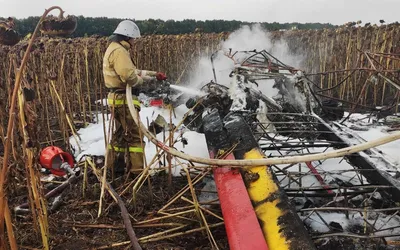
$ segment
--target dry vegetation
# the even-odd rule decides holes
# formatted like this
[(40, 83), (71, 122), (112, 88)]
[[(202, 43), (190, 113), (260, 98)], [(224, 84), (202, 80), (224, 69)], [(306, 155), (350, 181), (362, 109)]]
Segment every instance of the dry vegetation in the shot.
[[(392, 24), (378, 27), (344, 27), (337, 30), (321, 30), (278, 32), (272, 34), (273, 40), (284, 38), (293, 54), (306, 54), (304, 66), (307, 73), (338, 71), (335, 73), (312, 76), (313, 81), (322, 89), (328, 89), (319, 93), (350, 101), (360, 100), (364, 105), (387, 105), (398, 101), (397, 89), (377, 75), (375, 71), (354, 69), (369, 69), (373, 67), (364, 52), (392, 54), (391, 56), (369, 55), (378, 71), (397, 83), (399, 76), (400, 26)], [(66, 117), (70, 117), (78, 127), (96, 119), (89, 114), (98, 108), (93, 102), (105, 96), (102, 73), (102, 57), (107, 45), (106, 38), (95, 37), (75, 39), (56, 39), (43, 37), (36, 41), (22, 81), (26, 89), (33, 89), (24, 92), (33, 96), (30, 113), (37, 116), (35, 123), (38, 133), (38, 142), (43, 144), (48, 143), (66, 142), (71, 133)], [(137, 42), (132, 52), (136, 65), (140, 68), (166, 72), (172, 81), (183, 80), (190, 74), (191, 67), (198, 57), (205, 54), (209, 56), (217, 49), (221, 40), (227, 38), (228, 34), (206, 34), (197, 33), (185, 35), (161, 35), (144, 37)], [(3, 118), (0, 135), (4, 136), (8, 113), (8, 106), (15, 75), (15, 69), (20, 62), (28, 43), (23, 41), (16, 46), (0, 46), (0, 114)], [(19, 144), (17, 135), (14, 143)], [(56, 91), (51, 86), (53, 81)], [(59, 93), (59, 100), (55, 92)]]
[(317, 75), (313, 77), (314, 82), (317, 83), (319, 88), (328, 90), (321, 94), (339, 98), (344, 100), (353, 102), (360, 101), (363, 105), (376, 106), (393, 104), (393, 101), (398, 103), (399, 99), (398, 90), (382, 77), (377, 74), (381, 73), (399, 86), (400, 68), (400, 25), (396, 24), (388, 24), (390, 25), (359, 27), (355, 26), (351, 27), (344, 27), (334, 30), (314, 30), (302, 31), (296, 30), (288, 32), (278, 32), (273, 34), (274, 39), (284, 38), (288, 43), (289, 47), (294, 54), (306, 54), (303, 64), (307, 73), (330, 72), (330, 73)]
[[(26, 192), (24, 187), (26, 184), (25, 177), (29, 175), (25, 168), (27, 147), (33, 147), (36, 151), (49, 144), (68, 146), (68, 139), (80, 127), (97, 119), (92, 113), (99, 110), (100, 105), (95, 105), (95, 101), (105, 97), (106, 92), (103, 86), (102, 67), (102, 58), (107, 45), (106, 38), (94, 37), (74, 39), (57, 39), (41, 37), (34, 44), (29, 61), (22, 77), (22, 88), (27, 102), (23, 105), (27, 126), (21, 126), (21, 117), (17, 116), (12, 139), (10, 178), (16, 181), (8, 182), (9, 197)], [(380, 27), (345, 27), (335, 30), (276, 32), (272, 34), (273, 40), (284, 38), (288, 43), (290, 50), (295, 54), (301, 53), (306, 55), (304, 67), (308, 73), (335, 71), (335, 73), (310, 76), (320, 89), (329, 89), (323, 94), (351, 101), (359, 100), (363, 105), (386, 105), (399, 102), (398, 90), (377, 74), (377, 72), (397, 83), (399, 77), (400, 25), (384, 25)], [(136, 65), (140, 68), (166, 72), (172, 81), (179, 81), (187, 78), (196, 59), (202, 55), (210, 56), (218, 47), (220, 41), (227, 38), (228, 34), (194, 34), (171, 36), (161, 35), (144, 37), (135, 44), (132, 53)], [(14, 46), (0, 46), (0, 136), (3, 143), (0, 146), (0, 153), (2, 154), (7, 125), (9, 105), (17, 68), (21, 61), (28, 44), (23, 41)], [(29, 131), (30, 141), (23, 137), (23, 127)], [(22, 229), (25, 224), (18, 224)], [(375, 54), (364, 53), (368, 51)], [(370, 69), (374, 66), (375, 70)]]
[[(105, 90), (103, 86), (102, 65), (102, 58), (107, 45), (106, 38), (91, 37), (79, 39), (60, 39), (42, 38), (35, 42), (22, 82), (27, 94), (33, 98), (31, 102), (31, 115), (37, 115), (35, 126), (37, 127), (39, 142), (44, 144), (48, 142), (66, 142), (71, 133), (66, 117), (70, 117), (78, 127), (88, 122), (92, 122), (95, 118), (89, 115), (99, 107), (94, 102), (105, 95)], [(201, 53), (210, 53), (216, 49), (220, 40), (225, 34), (198, 34), (194, 35), (168, 36), (154, 36), (146, 37), (138, 41), (132, 53), (135, 59), (135, 63), (139, 68), (165, 71), (171, 79), (176, 79), (187, 74), (190, 69), (190, 65)], [(15, 68), (21, 60), (27, 45), (26, 41), (12, 47), (1, 47), (0, 54), (0, 78), (1, 84), (0, 101), (2, 121), (2, 128), (6, 128), (8, 104), (15, 76)], [(51, 86), (54, 82), (55, 89)]]
[[(37, 183), (38, 174), (34, 174), (32, 166), (37, 166), (37, 159), (27, 158), (27, 154), (37, 157), (40, 149), (49, 144), (55, 144), (68, 148), (68, 138), (72, 135), (76, 136), (76, 129), (98, 118), (91, 113), (99, 110), (100, 105), (95, 105), (95, 101), (105, 96), (102, 73), (102, 58), (107, 45), (107, 39), (95, 37), (78, 39), (55, 39), (42, 37), (35, 42), (32, 48), (29, 60), (22, 76), (21, 89), (24, 94), (25, 102), (19, 102), (18, 109), (23, 112), (16, 116), (15, 128), (11, 136), (11, 151), (9, 159), (9, 172), (7, 186), (10, 207), (17, 205), (22, 201), (19, 197), (26, 197), (27, 191), (32, 205), (32, 193), (44, 192)], [(136, 59), (135, 63), (142, 68), (166, 71), (172, 79), (177, 79), (187, 73), (191, 62), (201, 54), (214, 51), (224, 34), (212, 35), (197, 34), (193, 40), (193, 36), (159, 36), (145, 37), (138, 42), (132, 52)], [(24, 41), (12, 47), (5, 46), (0, 48), (0, 90), (0, 112), (1, 118), (0, 134), (2, 141), (0, 149), (2, 154), (9, 116), (9, 108), (17, 70), (29, 43)], [(35, 235), (47, 235), (47, 229), (52, 230), (52, 225), (57, 218), (49, 216), (49, 226), (47, 226), (47, 218), (43, 220), (44, 210), (40, 210), (40, 203), (33, 208), (34, 214), (29, 220), (33, 220), (33, 224), (28, 224), (31, 229), (26, 231), (26, 224), (17, 224), (18, 232), (20, 228), (25, 235), (17, 234), (18, 241), (25, 238), (30, 239), (36, 239)], [(49, 237), (49, 244), (54, 246), (53, 238)], [(34, 240), (33, 245), (39, 244), (39, 240)], [(42, 244), (47, 244), (45, 239)], [(126, 235), (122, 233), (124, 240)], [(107, 242), (113, 242), (112, 238)]]

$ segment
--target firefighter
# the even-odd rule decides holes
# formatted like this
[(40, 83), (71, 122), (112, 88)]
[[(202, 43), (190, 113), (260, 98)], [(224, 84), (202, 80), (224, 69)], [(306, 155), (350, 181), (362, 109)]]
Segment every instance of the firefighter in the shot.
[(107, 99), (109, 107), (112, 111), (115, 126), (113, 132), (112, 137), (107, 150), (107, 164), (114, 163), (114, 171), (119, 174), (123, 173), (126, 169), (131, 173), (136, 174), (143, 169), (143, 160), (144, 142), (139, 130), (130, 113), (127, 105), (126, 96), (126, 85), (131, 84), (133, 91), (133, 101), (138, 111), (140, 111), (140, 103), (137, 97), (140, 86), (145, 82), (155, 80), (162, 81), (167, 79), (166, 75), (161, 72), (138, 70), (131, 59), (129, 51), (135, 39), (140, 37), (140, 31), (137, 25), (133, 21), (127, 20), (121, 21), (109, 39), (111, 41), (105, 53), (103, 60), (103, 74), (106, 87), (109, 91)]

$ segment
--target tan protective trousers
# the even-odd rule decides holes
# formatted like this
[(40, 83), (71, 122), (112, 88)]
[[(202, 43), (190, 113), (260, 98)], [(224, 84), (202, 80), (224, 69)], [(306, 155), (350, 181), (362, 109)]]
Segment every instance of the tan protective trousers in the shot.
[[(107, 158), (109, 163), (114, 162), (114, 168), (122, 166), (115, 166), (116, 159), (124, 157), (125, 161), (125, 170), (128, 170), (133, 173), (139, 173), (143, 168), (144, 162), (143, 157), (145, 142), (144, 144), (143, 137), (140, 133), (139, 128), (134, 121), (130, 113), (126, 102), (126, 98), (125, 94), (109, 93), (108, 96), (108, 103), (113, 115), (115, 125), (109, 146)], [(136, 97), (134, 97), (134, 103), (136, 108), (140, 111), (140, 103), (138, 102)]]

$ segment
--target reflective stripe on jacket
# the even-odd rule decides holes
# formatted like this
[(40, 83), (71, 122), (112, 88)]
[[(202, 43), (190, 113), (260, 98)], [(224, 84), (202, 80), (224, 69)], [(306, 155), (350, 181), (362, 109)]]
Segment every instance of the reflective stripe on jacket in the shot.
[[(109, 93), (107, 97), (107, 102), (109, 106), (114, 107), (118, 107), (122, 106), (127, 105), (126, 96), (124, 93)], [(140, 111), (141, 104), (137, 97), (135, 96), (133, 96), (133, 103)]]
[[(112, 106), (120, 106), (127, 105), (127, 103), (125, 99), (121, 100), (109, 99), (107, 100), (109, 105)], [(133, 104), (137, 106), (140, 106), (140, 101), (137, 100), (133, 100)]]

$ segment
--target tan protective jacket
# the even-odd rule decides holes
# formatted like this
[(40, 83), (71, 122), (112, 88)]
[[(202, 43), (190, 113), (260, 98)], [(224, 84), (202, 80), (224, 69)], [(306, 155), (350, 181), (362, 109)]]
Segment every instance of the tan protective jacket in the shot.
[(156, 72), (152, 71), (138, 70), (134, 64), (130, 56), (129, 50), (131, 45), (125, 41), (119, 42), (112, 42), (107, 49), (104, 56), (103, 61), (103, 73), (105, 84), (107, 88), (118, 88), (125, 89), (127, 84), (135, 85), (136, 84), (141, 84), (143, 79), (148, 80), (152, 78), (146, 78), (146, 76), (152, 77), (156, 75)]

